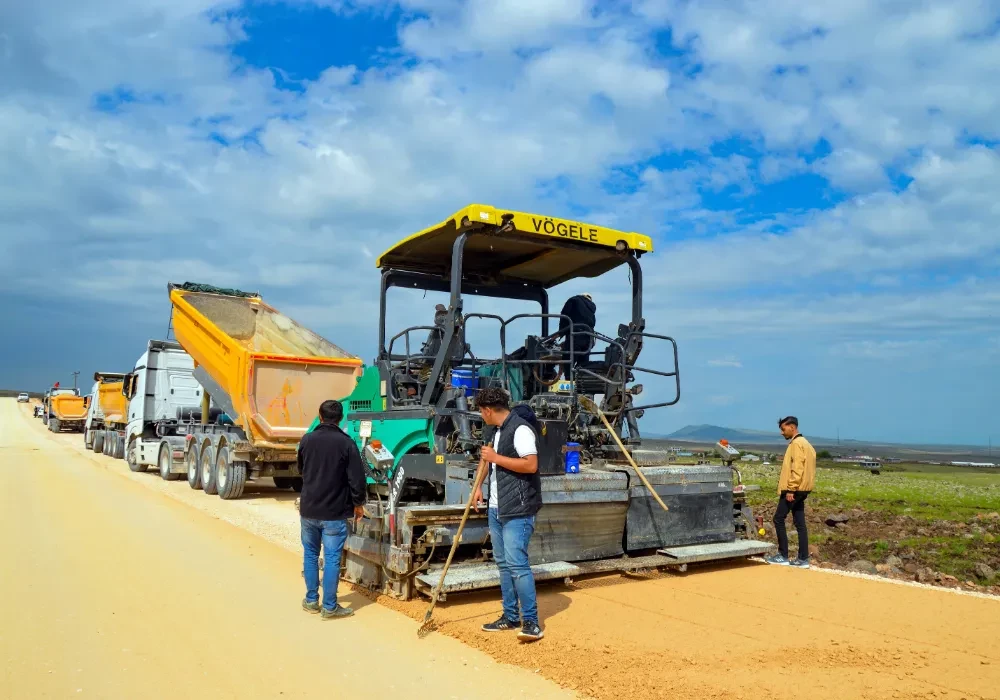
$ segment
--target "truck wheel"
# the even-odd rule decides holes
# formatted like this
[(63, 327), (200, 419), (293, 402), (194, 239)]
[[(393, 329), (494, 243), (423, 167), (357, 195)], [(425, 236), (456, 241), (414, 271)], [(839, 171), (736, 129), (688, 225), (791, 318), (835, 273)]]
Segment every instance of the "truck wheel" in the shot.
[(98, 453), (103, 452), (105, 443), (105, 437), (103, 431), (96, 431), (93, 436), (92, 447), (93, 452)]
[(55, 418), (49, 418), (49, 429), (51, 432), (58, 433), (61, 429), (61, 425), (59, 419)]
[(117, 458), (117, 449), (118, 433), (113, 430), (109, 430), (106, 437), (107, 447), (107, 455), (112, 458)]
[(199, 454), (196, 446), (192, 443), (185, 455), (185, 461), (187, 469), (187, 480), (191, 489), (201, 490), (201, 477), (199, 465)]
[(301, 493), (303, 486), (303, 479), (300, 477), (289, 477), (293, 490), (297, 493)]
[(279, 489), (286, 489), (291, 488), (292, 484), (292, 478), (288, 477), (275, 476), (273, 479), (275, 487)]
[[(115, 456), (116, 458), (121, 459), (125, 458), (126, 445), (124, 436), (116, 431), (117, 441), (116, 439), (117, 450)], [(138, 460), (138, 449), (136, 441), (133, 441), (129, 448), (133, 447), (136, 451), (136, 460)], [(145, 466), (142, 470), (145, 471)]]
[(84, 428), (83, 432), (84, 436), (84, 443), (85, 449), (91, 450), (93, 447), (93, 431)]
[(162, 440), (159, 446), (158, 455), (158, 465), (161, 478), (167, 481), (174, 481), (178, 479), (180, 475), (176, 473), (172, 472), (172, 448), (166, 440)]
[(207, 445), (202, 451), (200, 457), (200, 467), (202, 488), (206, 494), (213, 495), (217, 495), (217, 477), (215, 456), (215, 452), (211, 445)]
[[(138, 463), (138, 443), (137, 439), (133, 439), (128, 445), (126, 455), (126, 460), (131, 471), (139, 473), (147, 471), (147, 465)], [(118, 451), (122, 442), (116, 430), (112, 433), (115, 437), (115, 453), (113, 456), (118, 457)]]
[(247, 463), (240, 461), (230, 461), (229, 449), (225, 446), (219, 449), (216, 461), (216, 467), (218, 494), (224, 500), (238, 499), (243, 493), (247, 477)]

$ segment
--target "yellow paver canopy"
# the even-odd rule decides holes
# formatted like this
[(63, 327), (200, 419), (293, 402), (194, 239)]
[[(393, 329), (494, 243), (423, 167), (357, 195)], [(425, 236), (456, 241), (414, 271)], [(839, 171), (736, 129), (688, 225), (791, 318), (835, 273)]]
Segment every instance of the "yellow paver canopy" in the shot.
[(625, 262), (622, 250), (633, 250), (640, 254), (653, 251), (653, 241), (645, 235), (623, 232), (596, 225), (474, 204), (463, 209), (444, 221), (408, 237), (382, 254), (376, 263), (379, 268), (394, 269), (446, 276), (451, 268), (453, 244), (462, 231), (479, 230), (491, 235), (472, 235), (466, 242), (462, 268), (465, 279), (487, 282), (523, 282), (548, 288), (574, 278), (599, 276)]

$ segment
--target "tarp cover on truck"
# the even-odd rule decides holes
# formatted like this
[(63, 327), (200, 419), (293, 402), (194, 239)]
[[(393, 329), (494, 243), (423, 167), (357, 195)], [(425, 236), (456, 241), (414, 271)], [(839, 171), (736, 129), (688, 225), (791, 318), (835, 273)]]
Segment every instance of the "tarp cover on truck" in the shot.
[(259, 292), (248, 292), (233, 288), (221, 288), (206, 284), (189, 282), (181, 284), (172, 284), (168, 285), (168, 289), (180, 289), (184, 291), (199, 292), (246, 298), (260, 297)]

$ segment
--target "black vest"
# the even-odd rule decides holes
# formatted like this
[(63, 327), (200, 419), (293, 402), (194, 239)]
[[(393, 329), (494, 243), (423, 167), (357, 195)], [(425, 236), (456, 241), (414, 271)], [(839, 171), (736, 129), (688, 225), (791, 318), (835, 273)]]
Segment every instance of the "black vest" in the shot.
[[(490, 464), (490, 469), (496, 469), (496, 475), (498, 494), (498, 516), (503, 520), (536, 515), (542, 506), (540, 473), (523, 474)], [(518, 458), (514, 445), (514, 436), (518, 428), (523, 425), (535, 432), (530, 423), (512, 411), (498, 430), (501, 430), (499, 443), (496, 450), (500, 456)], [(488, 501), (491, 476), (489, 472), (483, 486), (484, 500)]]

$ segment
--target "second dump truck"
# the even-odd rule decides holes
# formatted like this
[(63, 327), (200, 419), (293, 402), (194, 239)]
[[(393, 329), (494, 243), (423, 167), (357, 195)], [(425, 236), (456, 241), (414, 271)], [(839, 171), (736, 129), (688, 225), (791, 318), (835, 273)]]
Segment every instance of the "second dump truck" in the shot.
[(296, 461), (297, 447), (325, 399), (342, 399), (354, 390), (362, 370), (362, 361), (264, 303), (258, 294), (193, 284), (168, 284), (173, 330), (178, 342), (194, 361), (194, 377), (204, 389), (199, 415), (186, 426), (183, 456), (190, 486), (225, 499), (240, 498), (247, 481), (270, 476), (278, 488), (302, 488)]
[(128, 403), (123, 391), (123, 380), (125, 375), (121, 373), (96, 372), (94, 376), (95, 382), (89, 395), (88, 410), (83, 432), (85, 447), (94, 451), (118, 457), (124, 456), (124, 442), (111, 432), (123, 434), (127, 418)]
[(75, 389), (62, 389), (56, 386), (51, 389), (45, 401), (46, 410), (43, 418), (51, 432), (59, 432), (66, 430), (78, 432), (82, 431), (87, 414), (87, 403), (84, 397), (81, 397)]

